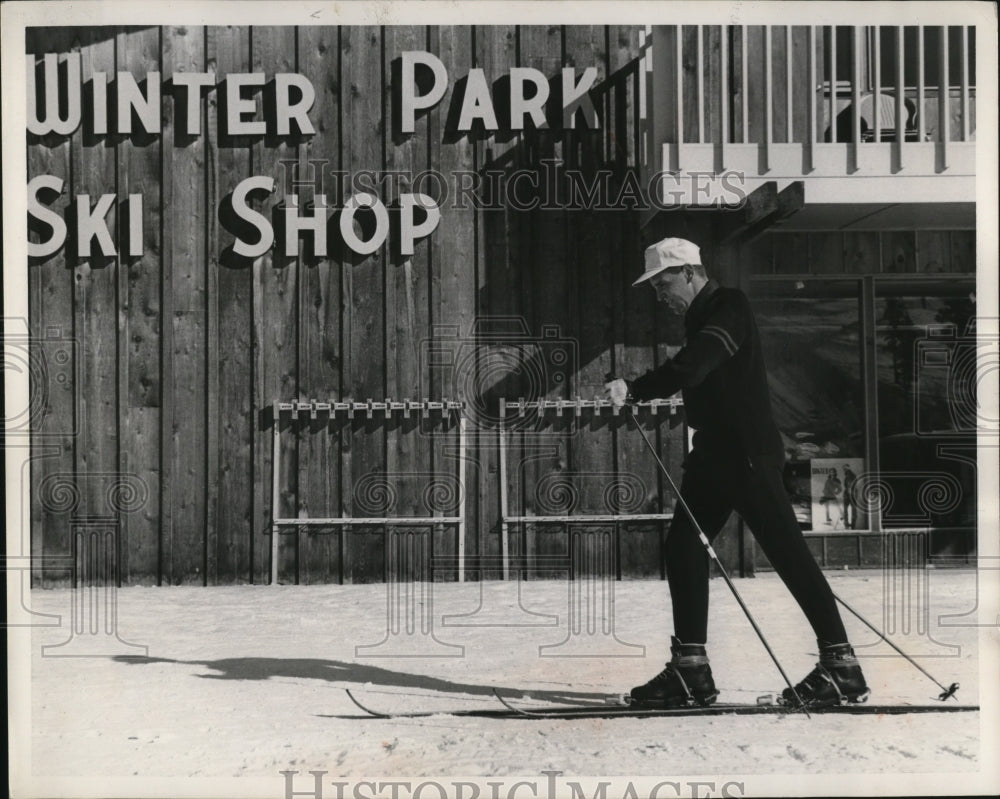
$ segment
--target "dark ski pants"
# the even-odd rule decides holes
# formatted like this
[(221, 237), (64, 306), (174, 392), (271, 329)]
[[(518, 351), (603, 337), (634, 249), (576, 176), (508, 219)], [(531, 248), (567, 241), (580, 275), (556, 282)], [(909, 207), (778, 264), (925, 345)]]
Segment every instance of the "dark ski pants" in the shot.
[[(772, 565), (803, 611), (819, 640), (830, 644), (847, 642), (847, 635), (830, 587), (806, 543), (783, 485), (781, 463), (772, 461), (711, 459), (693, 450), (686, 462), (681, 493), (708, 539), (713, 541), (734, 509), (748, 525)], [(677, 504), (665, 547), (666, 568), (672, 601), (675, 635), (683, 643), (703, 643), (707, 641), (709, 556), (687, 515)]]

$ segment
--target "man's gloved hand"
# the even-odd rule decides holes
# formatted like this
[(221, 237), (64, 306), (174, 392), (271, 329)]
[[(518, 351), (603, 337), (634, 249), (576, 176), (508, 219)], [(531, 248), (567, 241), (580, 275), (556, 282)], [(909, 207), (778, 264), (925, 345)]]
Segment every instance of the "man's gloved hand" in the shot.
[(620, 407), (624, 405), (628, 399), (629, 391), (628, 383), (623, 379), (614, 379), (605, 383), (605, 392), (606, 396), (615, 406)]

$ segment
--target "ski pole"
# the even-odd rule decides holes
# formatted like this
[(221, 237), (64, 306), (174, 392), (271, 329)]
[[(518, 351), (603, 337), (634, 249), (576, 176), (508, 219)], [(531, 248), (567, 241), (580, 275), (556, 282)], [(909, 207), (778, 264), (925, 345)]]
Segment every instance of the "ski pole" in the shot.
[[(632, 419), (634, 425), (649, 449), (661, 471), (670, 485), (680, 505), (692, 523), (701, 542), (719, 570), (725, 581), (778, 670), (794, 696), (799, 708), (811, 719), (809, 712), (767, 641), (764, 635), (721, 562), (693, 513), (690, 509), (650, 441), (639, 425), (633, 414), (627, 412), (626, 416)], [(614, 378), (608, 374), (606, 382), (611, 382)]]
[(945, 701), (949, 698), (957, 698), (955, 694), (960, 686), (957, 682), (953, 682), (950, 686), (946, 687), (915, 661), (912, 657), (908, 655), (855, 609), (834, 592), (833, 597), (849, 611), (874, 632), (884, 641), (928, 678), (942, 689), (942, 693), (937, 697), (941, 701)]

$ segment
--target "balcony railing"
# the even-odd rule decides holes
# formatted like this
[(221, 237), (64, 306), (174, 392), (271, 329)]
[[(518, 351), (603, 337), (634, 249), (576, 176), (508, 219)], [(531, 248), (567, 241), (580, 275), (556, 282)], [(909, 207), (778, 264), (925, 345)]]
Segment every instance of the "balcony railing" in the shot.
[[(975, 28), (970, 26), (683, 26), (656, 26), (649, 31), (651, 78), (647, 103), (654, 169), (668, 174), (742, 172), (749, 181), (770, 180), (942, 176), (967, 179), (974, 175), (975, 105)], [(836, 201), (850, 200), (861, 186), (841, 187)], [(959, 192), (971, 195), (971, 184), (967, 180)]]

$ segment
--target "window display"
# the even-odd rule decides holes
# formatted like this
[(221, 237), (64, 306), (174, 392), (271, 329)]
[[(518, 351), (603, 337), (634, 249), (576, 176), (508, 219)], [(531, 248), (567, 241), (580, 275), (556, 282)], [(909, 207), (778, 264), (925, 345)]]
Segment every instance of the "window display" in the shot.
[[(865, 529), (868, 523), (864, 515), (845, 508), (845, 484), (864, 472), (864, 415), (860, 340), (859, 303), (856, 295), (843, 297), (787, 297), (758, 299), (754, 302), (769, 379), (774, 416), (785, 444), (786, 457), (785, 480), (799, 522), (808, 530)], [(836, 482), (829, 481), (831, 496), (820, 502), (831, 472), (836, 472)], [(844, 284), (844, 290), (856, 290), (856, 283)], [(817, 490), (814, 486), (818, 474), (824, 475)]]

